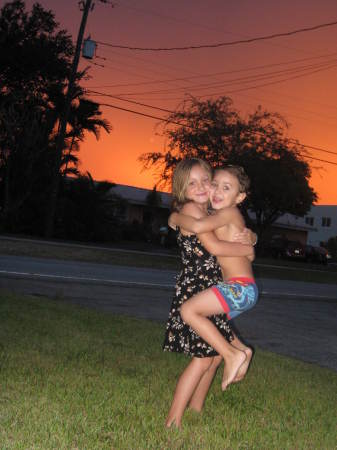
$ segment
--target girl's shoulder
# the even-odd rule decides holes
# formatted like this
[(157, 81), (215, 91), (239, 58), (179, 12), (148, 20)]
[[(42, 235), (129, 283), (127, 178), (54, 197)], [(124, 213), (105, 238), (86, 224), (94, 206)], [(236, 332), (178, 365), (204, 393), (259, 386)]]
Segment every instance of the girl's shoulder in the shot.
[(234, 207), (230, 207), (215, 211), (214, 215), (217, 215), (222, 217), (229, 223), (233, 221), (241, 221), (242, 219), (242, 215), (238, 207), (236, 206), (232, 206)]
[(191, 216), (197, 219), (204, 217), (207, 215), (206, 212), (201, 209), (196, 203), (192, 202), (188, 202), (181, 208), (180, 213)]

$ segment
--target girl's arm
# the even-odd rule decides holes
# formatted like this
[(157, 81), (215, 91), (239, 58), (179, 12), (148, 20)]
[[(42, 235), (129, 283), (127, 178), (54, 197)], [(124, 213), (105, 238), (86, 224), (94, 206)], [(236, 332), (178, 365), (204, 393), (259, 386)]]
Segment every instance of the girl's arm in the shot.
[(224, 211), (219, 212), (213, 215), (206, 216), (198, 219), (191, 216), (180, 213), (174, 212), (170, 215), (169, 220), (169, 225), (174, 227), (178, 226), (186, 230), (195, 234), (204, 233), (212, 231), (225, 225), (229, 223), (229, 219), (231, 211), (231, 208), (229, 208)]
[[(169, 218), (169, 226), (174, 229), (178, 226), (183, 229), (195, 234), (206, 233), (214, 230), (223, 226), (229, 222), (229, 215), (231, 212), (231, 207), (229, 209), (213, 215), (200, 218), (196, 218), (182, 213), (173, 212)], [(257, 235), (250, 230), (245, 228), (242, 232), (235, 235), (233, 239), (234, 242), (254, 246), (257, 242)]]
[(245, 256), (250, 257), (254, 255), (254, 250), (252, 246), (243, 244), (237, 242), (233, 242), (223, 241), (218, 239), (213, 232), (198, 234), (198, 238), (202, 244), (208, 251), (210, 253), (215, 256), (223, 256), (234, 257)]
[[(198, 234), (198, 237), (201, 242), (208, 251), (215, 256), (248, 256), (253, 255), (254, 251), (251, 245), (247, 245), (237, 242), (232, 242), (222, 241), (217, 238), (213, 232), (210, 232), (201, 234), (195, 233), (193, 234)], [(183, 215), (188, 218), (196, 220), (201, 219), (206, 216), (191, 202), (183, 206), (183, 213), (179, 214), (177, 212), (177, 216)], [(173, 212), (169, 219), (169, 225), (174, 228), (178, 225), (182, 229), (188, 232), (192, 232), (181, 225), (180, 225), (171, 221), (170, 220), (173, 215)]]

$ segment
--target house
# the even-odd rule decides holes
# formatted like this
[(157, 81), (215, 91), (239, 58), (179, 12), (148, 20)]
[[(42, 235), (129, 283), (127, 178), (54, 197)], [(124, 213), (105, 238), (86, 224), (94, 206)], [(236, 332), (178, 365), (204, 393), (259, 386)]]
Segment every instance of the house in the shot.
[(323, 242), (327, 242), (331, 237), (337, 237), (337, 205), (313, 205), (310, 210), (305, 217), (299, 218), (297, 220), (300, 225), (306, 226), (310, 226), (310, 230), (308, 234), (308, 240), (307, 242), (309, 245), (318, 246)]
[(271, 230), (271, 234), (285, 237), (291, 240), (295, 240), (313, 246), (320, 246), (322, 242), (327, 242), (329, 238), (337, 236), (337, 205), (313, 205), (308, 213), (304, 217), (300, 217), (289, 214), (285, 214), (278, 219), (273, 225)]
[[(116, 208), (115, 214), (123, 221), (128, 223), (137, 222), (143, 224), (150, 224), (153, 231), (158, 232), (160, 227), (167, 226), (167, 219), (170, 212), (171, 198), (171, 194), (154, 190), (150, 190), (127, 185), (117, 184), (111, 190), (112, 194), (117, 195), (122, 201)], [(320, 246), (322, 242), (326, 242), (331, 237), (337, 236), (337, 205), (313, 205), (308, 213), (304, 217), (300, 217), (290, 214), (285, 214), (278, 219), (273, 225), (267, 234), (271, 237), (276, 236), (281, 236), (288, 239), (315, 246)]]
[(118, 197), (122, 201), (116, 202), (115, 209), (115, 214), (122, 222), (133, 223), (146, 224), (150, 226), (153, 232), (157, 233), (162, 226), (167, 226), (167, 222), (170, 211), (171, 195), (167, 193), (154, 190), (145, 189), (127, 185), (117, 184), (111, 188), (111, 194)]
[(303, 226), (297, 223), (295, 216), (289, 215), (290, 217), (285, 218), (284, 216), (289, 216), (287, 215), (282, 216), (275, 222), (272, 225), (266, 232), (263, 239), (279, 238), (283, 238), (292, 241), (296, 241), (300, 242), (304, 245), (306, 245), (308, 241), (308, 236), (312, 228), (313, 227), (307, 226)]

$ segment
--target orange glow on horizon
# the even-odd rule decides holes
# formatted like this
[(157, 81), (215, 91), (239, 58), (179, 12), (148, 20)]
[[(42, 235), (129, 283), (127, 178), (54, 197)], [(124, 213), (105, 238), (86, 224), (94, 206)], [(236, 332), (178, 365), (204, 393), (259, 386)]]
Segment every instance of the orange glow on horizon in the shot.
[[(176, 47), (224, 42), (267, 35), (300, 29), (337, 20), (337, 2), (329, 0), (285, 0), (281, 2), (226, 2), (215, 0), (195, 3), (175, 1), (169, 2), (125, 0), (113, 6), (96, 1), (94, 9), (89, 15), (85, 36), (98, 41), (96, 57), (93, 61), (81, 59), (80, 68), (89, 67), (90, 79), (82, 83), (88, 89), (169, 110), (175, 110), (187, 92), (205, 99), (211, 95), (227, 95), (233, 99), (234, 106), (243, 117), (260, 105), (268, 111), (279, 112), (290, 124), (288, 136), (304, 144), (327, 149), (335, 154), (312, 150), (309, 155), (317, 159), (334, 162), (334, 165), (314, 160), (310, 162), (312, 169), (311, 185), (318, 194), (318, 204), (337, 204), (337, 82), (337, 54), (336, 49), (337, 25), (291, 36), (246, 44), (190, 51), (142, 52), (110, 47), (101, 43), (144, 47)], [(95, 179), (152, 189), (157, 180), (152, 171), (142, 171), (142, 166), (137, 159), (143, 152), (164, 150), (164, 140), (156, 134), (155, 126), (159, 121), (102, 105), (103, 117), (109, 120), (113, 128), (109, 136), (102, 130), (100, 141), (88, 134), (80, 149), (81, 172), (89, 171)], [(38, 0), (43, 7), (53, 10), (61, 28), (69, 30), (75, 42), (82, 15), (77, 1), (59, 0)], [(90, 93), (93, 100), (159, 117), (166, 117), (165, 112)], [(29, 9), (36, 0), (26, 0), (26, 4)]]
[[(144, 170), (138, 159), (141, 154), (150, 151), (163, 151), (163, 142), (161, 138), (153, 134), (153, 127), (156, 122), (141, 118), (137, 129), (133, 120), (132, 124), (133, 132), (131, 133), (129, 129), (130, 124), (128, 116), (124, 117), (119, 114), (111, 117), (104, 110), (104, 117), (109, 119), (114, 125), (109, 136), (104, 131), (98, 141), (92, 136), (88, 135), (81, 147), (80, 156), (82, 163), (80, 170), (90, 172), (93, 177), (98, 180), (107, 180), (112, 182), (150, 189), (154, 187), (158, 180), (154, 170)], [(311, 161), (312, 173), (310, 184), (318, 195), (317, 204), (336, 205), (337, 199), (335, 187), (337, 178), (337, 166), (322, 163), (318, 161)], [(334, 161), (329, 154), (314, 152), (312, 154), (315, 158)], [(325, 146), (323, 139), (316, 138), (321, 148), (331, 148), (331, 142), (328, 138)], [(310, 139), (310, 133), (303, 143), (315, 143), (314, 136)], [(334, 129), (330, 135), (333, 140)], [(168, 186), (162, 190), (169, 191)], [(127, 142), (124, 136), (128, 136)]]

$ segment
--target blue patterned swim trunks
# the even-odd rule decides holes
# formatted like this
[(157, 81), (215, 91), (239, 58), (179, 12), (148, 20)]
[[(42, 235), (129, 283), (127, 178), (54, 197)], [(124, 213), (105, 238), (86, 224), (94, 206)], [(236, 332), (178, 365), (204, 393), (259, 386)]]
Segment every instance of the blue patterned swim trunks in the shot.
[(258, 290), (254, 278), (239, 277), (235, 277), (219, 283), (211, 288), (220, 302), (228, 319), (233, 319), (242, 313), (254, 307), (258, 299)]

